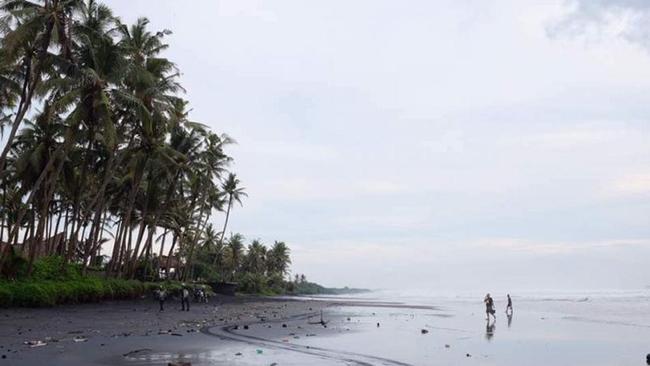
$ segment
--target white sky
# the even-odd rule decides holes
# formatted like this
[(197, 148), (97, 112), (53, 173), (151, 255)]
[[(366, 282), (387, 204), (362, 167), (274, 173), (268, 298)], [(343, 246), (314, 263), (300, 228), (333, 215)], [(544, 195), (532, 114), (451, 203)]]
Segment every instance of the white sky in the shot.
[[(169, 57), (178, 63), (193, 109), (191, 117), (233, 137), (240, 143), (229, 150), (250, 197), (232, 215), (229, 229), (271, 244), (276, 239), (286, 241), (293, 250), (294, 271), (323, 284), (387, 288), (401, 286), (440, 288), (634, 288), (650, 284), (650, 92), (650, 0), (542, 1), (500, 0), (398, 1), (368, 0), (287, 1), (237, 0), (230, 1), (114, 0), (106, 2), (127, 22), (146, 15), (154, 29), (171, 28)], [(220, 228), (222, 216), (213, 219)]]

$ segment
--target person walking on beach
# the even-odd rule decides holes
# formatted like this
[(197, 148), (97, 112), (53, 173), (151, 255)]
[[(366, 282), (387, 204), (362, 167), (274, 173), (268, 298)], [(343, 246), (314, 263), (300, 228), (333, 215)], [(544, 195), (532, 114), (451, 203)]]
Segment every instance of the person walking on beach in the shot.
[(190, 309), (190, 293), (186, 286), (184, 285), (181, 291), (181, 295), (182, 311), (189, 311)]
[(507, 294), (507, 301), (506, 314), (512, 314), (513, 310), (512, 306), (512, 302), (511, 298), (509, 294)]
[(157, 295), (159, 302), (160, 309), (159, 310), (160, 312), (164, 311), (164, 303), (166, 299), (167, 295), (166, 291), (165, 290), (161, 285), (160, 287), (157, 291)]
[(488, 322), (491, 314), (494, 319), (496, 319), (494, 307), (494, 302), (492, 298), (489, 293), (485, 296), (484, 302), (486, 306), (486, 311)]

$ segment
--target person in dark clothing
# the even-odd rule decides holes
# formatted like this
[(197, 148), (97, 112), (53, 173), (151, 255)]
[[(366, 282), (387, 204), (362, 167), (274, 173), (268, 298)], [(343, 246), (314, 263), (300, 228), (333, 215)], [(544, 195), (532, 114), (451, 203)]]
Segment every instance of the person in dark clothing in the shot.
[(182, 311), (189, 311), (190, 309), (190, 293), (186, 286), (184, 286), (181, 291), (181, 295)]
[(494, 305), (494, 302), (492, 298), (489, 293), (485, 297), (484, 301), (486, 308), (487, 319), (489, 320), (491, 314), (496, 320)]
[(508, 293), (507, 297), (507, 301), (506, 314), (512, 314), (513, 311), (512, 302), (510, 295)]
[(158, 299), (160, 308), (159, 311), (164, 311), (164, 303), (166, 299), (167, 295), (167, 294), (164, 288), (162, 286), (157, 290), (157, 294), (156, 294)]

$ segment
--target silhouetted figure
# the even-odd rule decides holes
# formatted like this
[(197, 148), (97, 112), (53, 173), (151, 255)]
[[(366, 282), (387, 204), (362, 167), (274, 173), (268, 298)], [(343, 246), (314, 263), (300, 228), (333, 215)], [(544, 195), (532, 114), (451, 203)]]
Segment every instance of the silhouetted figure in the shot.
[(190, 293), (188, 289), (184, 286), (181, 291), (181, 295), (182, 311), (189, 311), (190, 309)]
[(507, 296), (507, 301), (506, 314), (512, 314), (513, 309), (512, 304), (512, 300), (509, 294)]
[(489, 293), (485, 296), (484, 302), (486, 306), (486, 312), (488, 322), (491, 314), (494, 319), (496, 319), (495, 313), (494, 302), (492, 298)]

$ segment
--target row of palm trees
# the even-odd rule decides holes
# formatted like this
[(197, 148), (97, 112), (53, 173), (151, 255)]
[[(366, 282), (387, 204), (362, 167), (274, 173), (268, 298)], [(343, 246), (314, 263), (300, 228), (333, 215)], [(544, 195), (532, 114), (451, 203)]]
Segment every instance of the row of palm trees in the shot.
[(209, 224), (206, 230), (204, 244), (200, 248), (195, 263), (196, 276), (207, 279), (216, 279), (224, 281), (235, 281), (245, 274), (270, 277), (277, 276), (282, 278), (289, 273), (289, 265), (291, 264), (290, 251), (287, 245), (281, 241), (275, 241), (273, 245), (267, 248), (259, 239), (253, 240), (246, 247), (244, 237), (239, 233), (231, 235), (227, 240), (219, 240)]
[[(123, 24), (108, 7), (93, 0), (4, 0), (0, 6), (0, 114), (4, 144), (0, 156), (0, 244), (0, 272), (14, 249), (27, 258), (29, 274), (36, 257), (57, 254), (88, 267), (109, 247), (110, 260), (106, 267), (107, 275), (134, 278), (138, 266), (154, 257), (171, 259), (176, 252), (185, 265), (182, 276), (187, 278), (198, 251), (223, 244), (231, 209), (247, 195), (235, 174), (228, 171), (231, 159), (223, 149), (233, 141), (227, 136), (214, 133), (206, 125), (188, 120), (188, 102), (179, 95), (183, 92), (177, 66), (162, 54), (169, 46), (164, 42), (170, 31), (151, 31), (146, 18), (141, 18), (131, 25)], [(225, 212), (223, 230), (217, 234), (208, 223), (214, 212)]]

